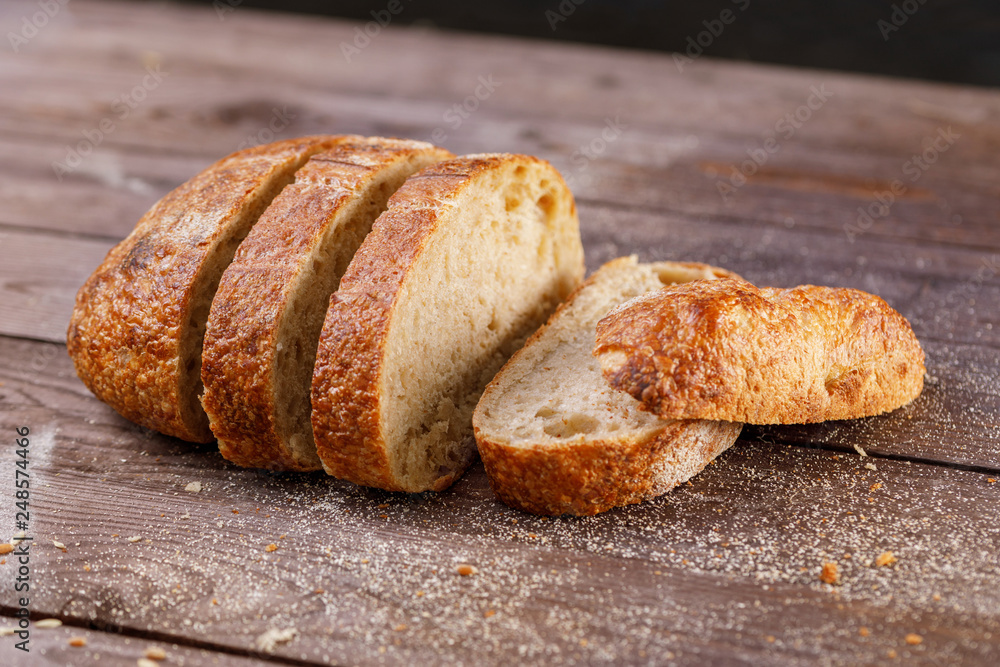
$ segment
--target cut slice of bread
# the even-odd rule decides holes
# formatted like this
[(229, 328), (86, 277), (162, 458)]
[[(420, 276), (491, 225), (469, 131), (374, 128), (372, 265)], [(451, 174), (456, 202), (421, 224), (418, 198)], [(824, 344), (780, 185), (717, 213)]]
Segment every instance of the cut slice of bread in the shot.
[(131, 234), (115, 247), (79, 291), (67, 335), (68, 349), (80, 378), (95, 395), (133, 422), (188, 441), (209, 442), (214, 439), (199, 400), (201, 352), (205, 325), (218, 282), (239, 245), (259, 216), (310, 156), (344, 141), (344, 137), (316, 136), (278, 142), (233, 153), (165, 196), (146, 213)]
[(364, 485), (409, 492), (443, 489), (456, 479), (475, 456), (471, 416), (482, 390), (503, 363), (578, 284), (583, 275), (583, 252), (573, 198), (558, 172), (546, 162), (524, 155), (493, 154), (468, 156), (432, 165), (410, 178), (392, 198), (351, 263), (331, 301), (321, 336), (312, 386), (313, 427), (318, 453), (328, 473)]
[(432, 163), (454, 157), (447, 151), (422, 142), (378, 138), (358, 139), (341, 142), (331, 150), (314, 155), (260, 217), (224, 273), (209, 315), (201, 370), (205, 391), (202, 401), (224, 458), (244, 466), (303, 471), (320, 469), (310, 422), (310, 388), (318, 341), (330, 297), (353, 256), (391, 196), (411, 174)]
[(591, 276), (507, 364), (486, 389), (474, 415), (475, 437), (493, 491), (510, 507), (544, 515), (590, 515), (657, 496), (694, 476), (738, 438), (740, 423), (712, 421), (669, 421), (641, 411), (635, 398), (608, 386), (592, 353), (597, 322), (613, 308), (634, 297), (674, 283), (734, 276), (724, 270), (701, 264), (665, 262), (638, 265), (634, 256), (610, 261)]
[(679, 285), (639, 298), (610, 313), (598, 326), (595, 351), (609, 384), (640, 400), (644, 408), (663, 417), (736, 420), (754, 424), (805, 423), (871, 416), (901, 407), (920, 395), (925, 371), (923, 352), (907, 320), (879, 297), (857, 290), (804, 285), (790, 289), (758, 288), (739, 279)]

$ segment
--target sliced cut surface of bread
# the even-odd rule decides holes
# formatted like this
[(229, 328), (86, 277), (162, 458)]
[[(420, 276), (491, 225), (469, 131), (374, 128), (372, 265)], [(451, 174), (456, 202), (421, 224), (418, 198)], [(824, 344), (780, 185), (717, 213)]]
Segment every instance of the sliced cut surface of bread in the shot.
[(541, 515), (591, 515), (658, 496), (695, 475), (737, 439), (742, 425), (734, 422), (664, 420), (639, 409), (639, 403), (628, 394), (611, 389), (604, 380), (598, 363), (591, 353), (597, 322), (616, 306), (632, 298), (673, 283), (714, 279), (735, 274), (703, 264), (667, 262), (639, 264), (633, 256), (610, 261), (593, 274), (504, 367), (485, 390), (474, 415), (475, 437), (492, 488), (502, 501), (517, 509)]
[(328, 473), (364, 485), (409, 492), (444, 489), (455, 480), (475, 457), (471, 416), (483, 388), (507, 359), (577, 285), (583, 274), (583, 252), (574, 200), (558, 172), (545, 161), (523, 155), (483, 154), (436, 163), (413, 176), (396, 193), (355, 256), (332, 298), (320, 340), (312, 388), (312, 419), (317, 451)]
[(293, 180), (294, 174), (314, 153), (331, 148), (346, 138), (337, 136), (315, 136), (277, 142), (240, 151), (226, 157), (165, 196), (145, 214), (131, 234), (115, 247), (79, 291), (67, 335), (68, 349), (80, 378), (95, 395), (134, 423), (189, 441), (210, 442), (214, 439), (199, 399), (201, 389), (200, 368), (204, 329), (217, 284), (243, 238), (276, 195)]
[(598, 324), (595, 351), (607, 382), (641, 401), (645, 409), (666, 418), (736, 420), (756, 424), (806, 423), (877, 415), (905, 405), (921, 393), (925, 371), (923, 352), (907, 320), (879, 297), (859, 290), (806, 285), (789, 289), (759, 288), (738, 279), (677, 285), (639, 298), (616, 309)]
[(411, 174), (432, 163), (453, 157), (448, 151), (423, 142), (377, 138), (357, 138), (340, 143), (330, 150), (314, 155), (265, 211), (237, 251), (236, 256), (223, 275), (208, 320), (201, 373), (205, 389), (202, 401), (224, 457), (242, 466), (304, 471), (321, 469), (310, 422), (310, 389), (319, 336), (330, 298), (354, 254), (393, 194)]

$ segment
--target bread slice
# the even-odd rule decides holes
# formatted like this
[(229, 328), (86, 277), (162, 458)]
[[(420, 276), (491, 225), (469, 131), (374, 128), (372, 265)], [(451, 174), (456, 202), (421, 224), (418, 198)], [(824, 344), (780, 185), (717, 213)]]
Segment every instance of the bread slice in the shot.
[(488, 154), (468, 156), (432, 165), (409, 179), (392, 198), (356, 255), (333, 296), (321, 336), (312, 389), (312, 422), (318, 453), (328, 473), (364, 485), (396, 491), (442, 490), (457, 478), (475, 456), (470, 417), (484, 387), (508, 357), (578, 284), (583, 275), (583, 253), (574, 201), (561, 176), (546, 162), (524, 155)]
[(80, 378), (95, 395), (133, 422), (182, 439), (197, 442), (212, 442), (208, 419), (199, 403), (201, 350), (205, 325), (218, 282), (236, 249), (259, 216), (310, 156), (344, 141), (344, 137), (316, 136), (278, 142), (240, 151), (225, 158), (165, 196), (146, 213), (129, 236), (110, 251), (105, 260), (79, 291), (67, 335), (68, 349)]
[(208, 319), (201, 374), (206, 389), (202, 400), (224, 458), (244, 466), (303, 471), (320, 469), (310, 422), (310, 388), (319, 336), (330, 297), (353, 256), (391, 196), (411, 174), (430, 164), (453, 156), (447, 151), (422, 142), (378, 138), (358, 139), (341, 142), (331, 150), (314, 155), (260, 217), (224, 273)]
[(595, 350), (608, 383), (640, 400), (645, 408), (665, 418), (736, 420), (756, 424), (805, 423), (870, 416), (898, 408), (920, 395), (925, 371), (923, 352), (907, 320), (879, 297), (857, 290), (804, 285), (790, 289), (758, 288), (739, 279), (679, 285), (642, 297), (612, 312), (598, 324)]
[(591, 515), (658, 496), (695, 475), (736, 440), (742, 427), (739, 423), (711, 421), (669, 421), (641, 411), (635, 398), (608, 387), (592, 354), (596, 323), (612, 308), (636, 296), (672, 283), (734, 275), (703, 264), (664, 262), (638, 265), (634, 256), (610, 261), (592, 275), (508, 363), (485, 390), (474, 415), (475, 437), (492, 488), (503, 502), (518, 509), (541, 515)]

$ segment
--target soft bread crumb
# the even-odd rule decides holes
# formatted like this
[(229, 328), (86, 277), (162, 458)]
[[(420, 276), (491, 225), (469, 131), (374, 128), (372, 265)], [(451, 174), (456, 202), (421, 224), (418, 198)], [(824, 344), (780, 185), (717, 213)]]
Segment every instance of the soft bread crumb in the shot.
[(823, 582), (832, 585), (840, 584), (840, 578), (838, 565), (833, 562), (827, 562), (823, 564), (821, 573), (819, 578)]

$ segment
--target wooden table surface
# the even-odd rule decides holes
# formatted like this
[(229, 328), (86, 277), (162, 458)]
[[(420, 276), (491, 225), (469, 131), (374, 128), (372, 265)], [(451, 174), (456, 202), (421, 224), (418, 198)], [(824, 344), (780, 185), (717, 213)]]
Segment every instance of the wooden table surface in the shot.
[[(37, 2), (1, 4), (0, 78), (0, 536), (15, 533), (15, 428), (30, 427), (30, 611), (33, 619), (61, 618), (60, 629), (31, 628), (29, 656), (13, 648), (17, 637), (0, 637), (2, 664), (135, 664), (149, 644), (166, 648), (169, 664), (609, 664), (1000, 664), (1000, 362), (1000, 95), (997, 91), (697, 59), (681, 66), (665, 55), (388, 26), (346, 57), (360, 24), (262, 13), (221, 2), (215, 8), (75, 0), (41, 21)], [(339, 131), (432, 139), (457, 153), (511, 150), (542, 156), (564, 171), (578, 198), (588, 269), (623, 254), (718, 263), (762, 285), (824, 284), (857, 287), (880, 295), (911, 320), (927, 354), (928, 382), (917, 402), (886, 417), (799, 427), (746, 428), (740, 442), (690, 483), (655, 501), (589, 518), (541, 519), (512, 510), (496, 501), (478, 464), (446, 493), (413, 497), (363, 489), (318, 475), (274, 474), (229, 466), (212, 446), (192, 445), (137, 428), (94, 398), (74, 375), (63, 341), (75, 290), (156, 199), (215, 160), (253, 141)], [(8, 554), (0, 569), (0, 627), (16, 625), (15, 559)], [(818, 579), (824, 562), (839, 564), (839, 586)], [(479, 568), (475, 576), (457, 576), (460, 562)], [(892, 566), (874, 564), (888, 550), (898, 559)]]

